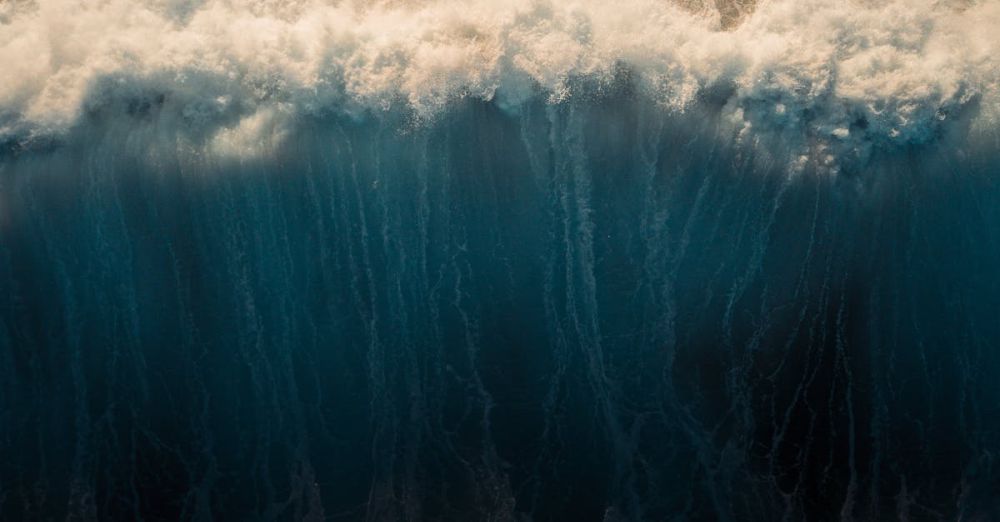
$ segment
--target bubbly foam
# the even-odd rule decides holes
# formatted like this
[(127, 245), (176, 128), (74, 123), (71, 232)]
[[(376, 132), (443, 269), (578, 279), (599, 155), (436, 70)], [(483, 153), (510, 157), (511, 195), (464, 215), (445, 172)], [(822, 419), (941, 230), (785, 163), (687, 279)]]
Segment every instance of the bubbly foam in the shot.
[[(252, 2), (217, 0), (40, 0), (31, 3), (0, 0), (0, 142), (63, 134), (86, 114), (105, 109), (139, 113), (152, 107), (170, 111), (184, 124), (228, 133), (214, 138), (230, 145), (275, 114), (367, 113), (404, 108), (420, 119), (434, 118), (456, 97), (479, 97), (514, 111), (525, 100), (542, 94), (555, 103), (575, 96), (575, 77), (610, 83), (623, 65), (633, 71), (639, 89), (668, 110), (685, 111), (708, 93), (720, 93), (726, 117), (745, 135), (760, 131), (788, 133), (834, 144), (855, 142), (922, 143), (934, 138), (948, 122), (974, 110), (976, 119), (994, 121), (1000, 105), (1000, 1), (958, 6), (929, 0), (874, 2), (831, 0), (770, 0), (749, 9), (745, 2), (719, 10), (660, 0), (583, 0), (560, 2), (541, 0), (430, 0), (380, 3), (259, 0)], [(734, 11), (743, 21), (734, 25)]]

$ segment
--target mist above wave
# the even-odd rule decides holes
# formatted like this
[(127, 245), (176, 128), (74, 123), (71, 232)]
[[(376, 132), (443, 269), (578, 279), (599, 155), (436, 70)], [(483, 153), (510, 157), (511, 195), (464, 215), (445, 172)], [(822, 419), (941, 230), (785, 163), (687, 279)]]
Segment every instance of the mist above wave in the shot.
[(625, 77), (667, 111), (684, 111), (700, 103), (717, 107), (741, 139), (770, 132), (835, 147), (857, 148), (873, 142), (917, 144), (936, 138), (953, 119), (993, 129), (1000, 106), (1000, 40), (992, 33), (1000, 24), (1000, 3), (984, 2), (963, 6), (925, 0), (890, 2), (884, 5), (823, 0), (710, 3), (651, 0), (553, 2), (549, 1), (429, 0), (417, 2), (360, 2), (264, 1), (252, 2), (173, 0), (83, 2), (76, 0), (41, 0), (29, 3), (9, 1), (0, 5), (0, 142), (25, 142), (60, 135), (94, 112), (130, 113), (167, 112), (173, 121), (223, 138), (274, 130), (301, 115), (333, 112), (358, 117), (399, 108), (418, 120), (433, 119), (457, 97), (483, 98), (514, 112), (526, 100), (545, 95), (553, 103), (597, 93)]

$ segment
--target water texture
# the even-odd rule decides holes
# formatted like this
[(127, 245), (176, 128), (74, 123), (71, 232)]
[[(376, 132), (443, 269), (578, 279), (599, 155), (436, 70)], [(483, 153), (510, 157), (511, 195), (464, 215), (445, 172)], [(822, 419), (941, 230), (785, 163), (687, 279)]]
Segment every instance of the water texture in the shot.
[(1000, 516), (1000, 49), (1000, 3), (775, 1), (720, 6), (661, 2), (462, 2), (356, 3), (171, 1), (0, 2), (0, 379), (0, 520), (407, 520), (623, 521), (640, 520), (998, 520)]

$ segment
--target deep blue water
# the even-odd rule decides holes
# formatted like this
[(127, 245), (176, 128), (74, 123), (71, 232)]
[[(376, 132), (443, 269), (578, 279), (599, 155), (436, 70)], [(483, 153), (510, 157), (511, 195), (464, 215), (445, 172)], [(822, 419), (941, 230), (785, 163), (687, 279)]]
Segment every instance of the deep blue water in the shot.
[(414, 124), (387, 112), (370, 118), (302, 117), (283, 141), (246, 157), (215, 157), (185, 145), (201, 139), (160, 121), (155, 105), (87, 115), (69, 134), (45, 147), (0, 151), (0, 520), (568, 520), (1000, 520), (1000, 154), (962, 149), (962, 129), (918, 145), (875, 144), (870, 155), (830, 174), (813, 159), (791, 175), (780, 134), (751, 146), (733, 139), (710, 101), (683, 114), (669, 113), (628, 92), (549, 104), (539, 101), (506, 113), (490, 102), (461, 101), (434, 121)]

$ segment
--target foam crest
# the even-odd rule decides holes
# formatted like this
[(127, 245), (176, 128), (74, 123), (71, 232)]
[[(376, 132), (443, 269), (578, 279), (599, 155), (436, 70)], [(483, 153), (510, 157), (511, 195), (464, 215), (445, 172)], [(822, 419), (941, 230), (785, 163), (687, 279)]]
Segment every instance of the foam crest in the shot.
[(744, 136), (767, 131), (836, 143), (922, 143), (935, 138), (950, 121), (969, 115), (994, 120), (1000, 106), (1000, 40), (993, 33), (1000, 24), (1000, 2), (984, 2), (960, 6), (927, 0), (870, 3), (827, 0), (766, 0), (734, 27), (731, 13), (664, 1), (428, 0), (406, 3), (260, 1), (251, 3), (216, 0), (109, 0), (97, 3), (74, 0), (40, 0), (30, 3), (8, 0), (0, 6), (0, 142), (59, 135), (94, 112), (169, 110), (184, 125), (218, 131), (228, 127), (227, 140), (257, 126), (245, 123), (267, 120), (279, 105), (282, 113), (319, 114), (332, 111), (357, 115), (395, 109), (409, 110), (418, 119), (432, 119), (458, 97), (490, 98), (509, 110), (540, 93), (555, 103), (574, 96), (580, 77), (597, 84), (616, 81), (616, 72), (628, 67), (641, 90), (669, 110), (685, 110), (709, 97)]

